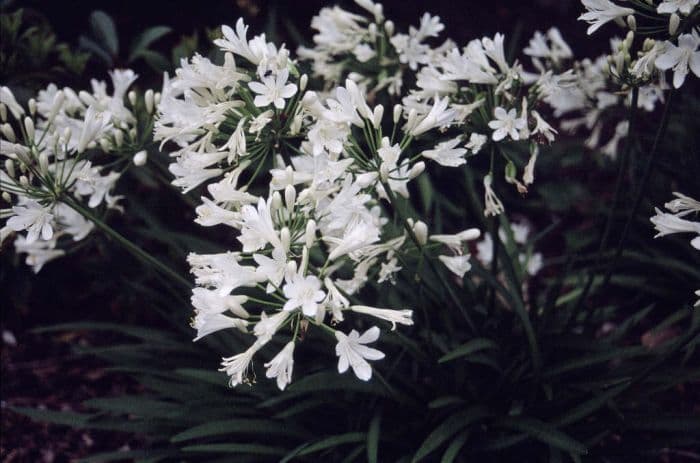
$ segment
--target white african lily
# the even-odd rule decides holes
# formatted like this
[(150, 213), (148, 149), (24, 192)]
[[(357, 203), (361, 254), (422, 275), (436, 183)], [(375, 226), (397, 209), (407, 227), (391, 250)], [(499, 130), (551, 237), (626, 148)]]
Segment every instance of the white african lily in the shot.
[(408, 309), (399, 310), (391, 309), (384, 309), (359, 305), (350, 306), (351, 311), (368, 315), (388, 321), (392, 323), (392, 331), (396, 329), (396, 325), (397, 323), (405, 325), (413, 325), (412, 315), (413, 311)]
[(497, 107), (494, 111), (495, 120), (490, 121), (488, 125), (493, 130), (492, 139), (495, 141), (501, 141), (507, 136), (509, 136), (516, 141), (520, 139), (520, 131), (527, 127), (527, 123), (524, 117), (518, 117), (516, 109), (512, 108), (507, 112), (503, 107)]
[(275, 76), (273, 75), (261, 78), (262, 83), (255, 81), (248, 84), (251, 90), (258, 94), (254, 100), (255, 106), (264, 107), (273, 104), (278, 109), (283, 109), (285, 104), (284, 100), (292, 97), (297, 92), (297, 88), (296, 84), (287, 84), (289, 73), (288, 69), (283, 69)]
[(674, 73), (673, 84), (675, 88), (680, 88), (684, 82), (689, 68), (698, 77), (700, 77), (700, 51), (697, 50), (700, 43), (700, 38), (695, 32), (692, 34), (684, 34), (678, 37), (678, 46), (670, 42), (666, 42), (666, 47), (665, 52), (658, 57), (655, 62), (656, 67), (664, 71), (673, 68)]
[(449, 256), (442, 255), (438, 257), (441, 262), (454, 274), (461, 278), (471, 269), (470, 257), (469, 253), (465, 255)]
[(371, 379), (372, 373), (372, 369), (367, 360), (378, 360), (384, 358), (385, 354), (380, 351), (364, 345), (378, 340), (380, 332), (379, 328), (375, 326), (369, 329), (360, 335), (358, 331), (353, 330), (347, 335), (339, 331), (335, 331), (335, 335), (338, 342), (336, 346), (336, 354), (339, 358), (338, 365), (338, 369), (339, 373), (344, 373), (351, 366), (353, 371), (358, 378), (364, 381)]
[(661, 14), (671, 14), (679, 12), (685, 15), (689, 15), (693, 8), (698, 5), (699, 0), (665, 0), (660, 3), (657, 8), (657, 12)]
[(54, 217), (49, 210), (33, 200), (28, 200), (24, 205), (12, 207), (14, 215), (8, 219), (7, 226), (14, 231), (20, 231), (27, 230), (26, 242), (30, 244), (36, 241), (41, 236), (43, 240), (47, 241), (51, 239), (53, 235), (53, 231), (52, 224)]
[(461, 135), (452, 139), (438, 143), (434, 149), (428, 150), (421, 153), (422, 156), (433, 160), (442, 166), (453, 167), (457, 167), (466, 163), (464, 156), (468, 150), (464, 148), (456, 148), (457, 145), (461, 143)]
[(285, 346), (271, 361), (264, 364), (267, 369), (266, 374), (266, 378), (276, 378), (277, 384), (280, 390), (284, 390), (285, 388), (291, 381), (293, 369), (293, 353), (295, 345), (294, 341), (290, 341)]
[(283, 308), (284, 311), (291, 311), (300, 307), (304, 315), (311, 316), (316, 316), (319, 303), (326, 297), (325, 292), (321, 290), (321, 282), (316, 276), (312, 275), (303, 276), (303, 275), (295, 272), (283, 287), (284, 296), (288, 299)]
[(587, 12), (581, 15), (578, 19), (588, 22), (590, 25), (587, 31), (589, 36), (605, 24), (612, 20), (634, 14), (635, 10), (630, 8), (621, 7), (609, 0), (582, 0), (583, 5), (587, 8)]

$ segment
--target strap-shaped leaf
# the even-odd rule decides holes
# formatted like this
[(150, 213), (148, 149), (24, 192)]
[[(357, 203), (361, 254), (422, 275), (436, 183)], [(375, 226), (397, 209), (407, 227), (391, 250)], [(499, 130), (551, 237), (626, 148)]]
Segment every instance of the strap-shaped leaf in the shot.
[(411, 462), (417, 462), (424, 458), (438, 448), (445, 442), (460, 431), (471, 424), (491, 415), (485, 407), (475, 406), (461, 412), (456, 413), (452, 415), (430, 433), (417, 451)]
[(101, 10), (95, 10), (90, 16), (90, 25), (93, 33), (105, 50), (109, 52), (111, 56), (117, 56), (119, 49), (118, 38), (115, 25), (111, 17)]
[(570, 437), (553, 426), (539, 420), (532, 418), (507, 418), (495, 423), (503, 427), (523, 432), (530, 436), (551, 446), (570, 453), (579, 454), (585, 454), (588, 452), (586, 446), (582, 443)]
[(442, 363), (468, 356), (472, 353), (487, 349), (495, 349), (499, 346), (493, 341), (486, 338), (477, 338), (469, 341), (450, 352), (439, 359), (439, 363)]

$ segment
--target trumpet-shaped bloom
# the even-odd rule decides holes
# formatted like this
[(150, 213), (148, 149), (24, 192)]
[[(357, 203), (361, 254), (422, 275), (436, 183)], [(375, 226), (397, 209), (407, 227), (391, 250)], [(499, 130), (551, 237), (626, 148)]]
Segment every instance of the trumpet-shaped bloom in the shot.
[(376, 326), (369, 329), (361, 335), (354, 329), (347, 335), (339, 331), (334, 332), (338, 342), (336, 346), (336, 354), (339, 358), (338, 365), (338, 369), (339, 373), (344, 373), (351, 366), (353, 371), (358, 378), (364, 381), (371, 379), (372, 373), (372, 369), (367, 360), (378, 360), (384, 358), (385, 354), (376, 349), (370, 348), (365, 345), (376, 341), (379, 337), (380, 331)]

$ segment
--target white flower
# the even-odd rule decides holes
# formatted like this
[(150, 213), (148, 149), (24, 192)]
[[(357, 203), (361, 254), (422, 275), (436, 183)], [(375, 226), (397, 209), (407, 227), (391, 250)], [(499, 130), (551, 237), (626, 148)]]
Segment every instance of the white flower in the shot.
[(545, 121), (537, 111), (533, 110), (530, 114), (535, 118), (536, 124), (536, 128), (532, 131), (532, 135), (540, 134), (550, 143), (554, 141), (557, 130)]
[(287, 312), (281, 311), (269, 316), (264, 312), (261, 313), (260, 321), (254, 326), (253, 331), (256, 337), (265, 342), (269, 341), (287, 320), (290, 314)]
[(673, 195), (677, 198), (663, 205), (670, 211), (675, 213), (679, 216), (683, 216), (692, 212), (700, 212), (700, 202), (692, 198), (682, 194), (678, 192), (674, 192)]
[(394, 274), (400, 271), (403, 267), (398, 266), (398, 261), (395, 257), (389, 260), (389, 261), (381, 263), (379, 274), (378, 283), (382, 283), (388, 280), (394, 283)]
[(664, 0), (659, 4), (657, 8), (657, 12), (661, 14), (670, 14), (675, 13), (678, 11), (685, 15), (689, 15), (693, 8), (698, 5), (698, 0)]
[(438, 256), (439, 260), (453, 273), (459, 277), (462, 278), (466, 272), (471, 269), (470, 257), (469, 253), (465, 255), (449, 256), (442, 255)]
[(418, 122), (416, 118), (416, 124), (412, 126), (408, 123), (406, 129), (412, 136), (418, 136), (434, 128), (445, 127), (451, 124), (456, 116), (457, 112), (455, 109), (448, 109), (449, 103), (449, 97), (446, 96), (442, 99), (436, 98), (433, 105), (430, 109), (427, 115)]
[(284, 311), (291, 311), (300, 307), (304, 315), (313, 316), (317, 314), (318, 304), (326, 297), (325, 293), (321, 289), (321, 282), (316, 276), (312, 275), (303, 276), (299, 272), (292, 275), (283, 288), (284, 296), (288, 299), (283, 308)]
[(378, 360), (384, 358), (385, 354), (380, 351), (364, 345), (375, 341), (379, 338), (380, 330), (376, 326), (369, 329), (361, 335), (354, 329), (347, 335), (339, 331), (334, 332), (338, 342), (336, 346), (336, 355), (339, 357), (338, 368), (339, 373), (344, 373), (351, 366), (356, 376), (363, 381), (368, 381), (372, 375), (372, 368), (366, 360)]
[(450, 140), (440, 142), (434, 149), (423, 151), (422, 156), (433, 160), (442, 166), (453, 167), (457, 167), (466, 163), (464, 155), (468, 151), (464, 148), (455, 148), (461, 141), (461, 135)]
[(492, 179), (491, 175), (489, 174), (484, 177), (483, 183), (485, 190), (485, 206), (484, 215), (488, 217), (489, 216), (494, 216), (498, 215), (504, 211), (504, 206), (491, 187)]
[(294, 361), (293, 358), (293, 353), (295, 345), (294, 341), (290, 341), (285, 346), (270, 362), (263, 364), (267, 368), (266, 375), (267, 378), (276, 378), (279, 389), (284, 390), (287, 384), (291, 382)]
[(471, 241), (479, 238), (481, 231), (475, 228), (470, 228), (456, 234), (449, 235), (441, 234), (430, 235), (430, 240), (442, 243), (446, 245), (456, 253), (461, 254), (462, 245), (466, 241)]
[(41, 236), (44, 241), (50, 240), (53, 236), (53, 229), (52, 224), (54, 217), (49, 210), (33, 200), (29, 200), (22, 206), (14, 206), (12, 209), (14, 215), (9, 218), (7, 222), (7, 226), (14, 231), (20, 231), (27, 230), (26, 243), (29, 244), (34, 243)]
[(469, 140), (465, 147), (473, 153), (471, 154), (477, 154), (483, 147), (487, 142), (489, 138), (485, 135), (476, 133), (471, 133)]
[(237, 318), (230, 317), (220, 313), (212, 313), (198, 312), (192, 322), (192, 327), (197, 330), (197, 335), (192, 341), (197, 341), (210, 334), (224, 329), (235, 328), (244, 331), (248, 323), (247, 321)]
[(251, 347), (242, 353), (226, 358), (222, 358), (221, 366), (223, 367), (218, 370), (223, 371), (230, 376), (229, 385), (234, 387), (240, 384), (249, 382), (248, 375), (249, 366), (253, 356), (265, 343), (257, 340)]
[(695, 222), (684, 219), (676, 215), (664, 212), (655, 207), (656, 215), (650, 219), (658, 232), (655, 236), (655, 238), (676, 233), (694, 233), (700, 235), (700, 222)]
[(267, 280), (268, 284), (266, 290), (269, 293), (274, 292), (280, 285), (284, 278), (287, 261), (286, 253), (281, 248), (274, 248), (272, 254), (272, 258), (266, 256), (261, 254), (254, 254), (253, 258), (258, 265), (256, 272), (263, 279)]
[(656, 67), (664, 71), (673, 68), (674, 71), (673, 84), (675, 88), (680, 88), (684, 82), (689, 68), (698, 77), (700, 77), (700, 51), (697, 50), (700, 43), (700, 38), (695, 32), (692, 34), (684, 34), (678, 37), (678, 47), (670, 42), (666, 42), (666, 47), (665, 52), (658, 57), (655, 62)]
[(494, 131), (491, 138), (495, 141), (502, 141), (506, 136), (510, 136), (514, 140), (520, 140), (520, 131), (526, 128), (527, 124), (525, 119), (521, 117), (518, 117), (516, 109), (512, 108), (507, 112), (503, 107), (497, 107), (494, 111), (495, 120), (490, 121), (488, 125)]
[(355, 305), (350, 307), (351, 311), (368, 315), (388, 321), (392, 323), (392, 330), (395, 330), (397, 323), (410, 326), (413, 325), (412, 312), (414, 311), (406, 309), (402, 310), (387, 309), (383, 309), (366, 306)]
[(635, 13), (635, 9), (621, 7), (608, 0), (582, 0), (583, 5), (587, 8), (587, 12), (582, 15), (577, 19), (587, 21), (590, 25), (587, 31), (589, 36), (606, 23), (617, 18), (621, 18)]
[(276, 76), (273, 75), (261, 78), (262, 82), (250, 82), (248, 85), (257, 95), (254, 100), (254, 104), (259, 107), (264, 107), (273, 104), (278, 109), (283, 109), (285, 104), (284, 99), (290, 98), (297, 92), (297, 86), (291, 83), (286, 84), (290, 72), (286, 69), (282, 69)]

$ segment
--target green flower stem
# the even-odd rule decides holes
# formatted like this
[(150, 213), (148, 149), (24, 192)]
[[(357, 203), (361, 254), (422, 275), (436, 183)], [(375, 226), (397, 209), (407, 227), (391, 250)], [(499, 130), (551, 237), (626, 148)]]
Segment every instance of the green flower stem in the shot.
[(672, 100), (675, 93), (675, 89), (671, 89), (662, 115), (662, 119), (658, 129), (646, 164), (643, 173), (641, 182), (630, 211), (614, 255), (606, 270), (603, 281), (600, 287), (602, 291), (608, 285), (617, 262), (622, 255), (631, 226), (638, 211), (645, 193), (651, 176), (652, 169), (654, 165), (659, 151), (659, 147), (667, 129)]
[(193, 287), (192, 283), (180, 275), (172, 269), (130, 241), (100, 219), (88, 209), (84, 207), (72, 199), (63, 197), (61, 201), (92, 222), (102, 231), (110, 237), (114, 239), (137, 258), (152, 266), (181, 285), (189, 290)]
[[(383, 181), (381, 183), (385, 191), (391, 205), (395, 212), (399, 217), (408, 235), (422, 254), (424, 251), (424, 247), (419, 241), (401, 210), (398, 206), (395, 196), (387, 183)], [(451, 285), (444, 279), (442, 274), (436, 266), (432, 259), (426, 259), (430, 268), (435, 274), (448, 293), (453, 302), (463, 313), (467, 322), (472, 330), (475, 330), (474, 322), (470, 318), (466, 309), (462, 304)]]
[(629, 158), (634, 141), (633, 139), (636, 126), (638, 97), (639, 95), (639, 87), (634, 87), (632, 91), (632, 99), (629, 112), (629, 129), (626, 144), (619, 163), (613, 200), (612, 204), (607, 214), (604, 230), (597, 250), (594, 267), (589, 273), (584, 288), (576, 302), (573, 312), (574, 314), (580, 311), (590, 292), (595, 278), (596, 270), (600, 267), (609, 239), (616, 210), (620, 201), (622, 194), (622, 186), (628, 158)]

